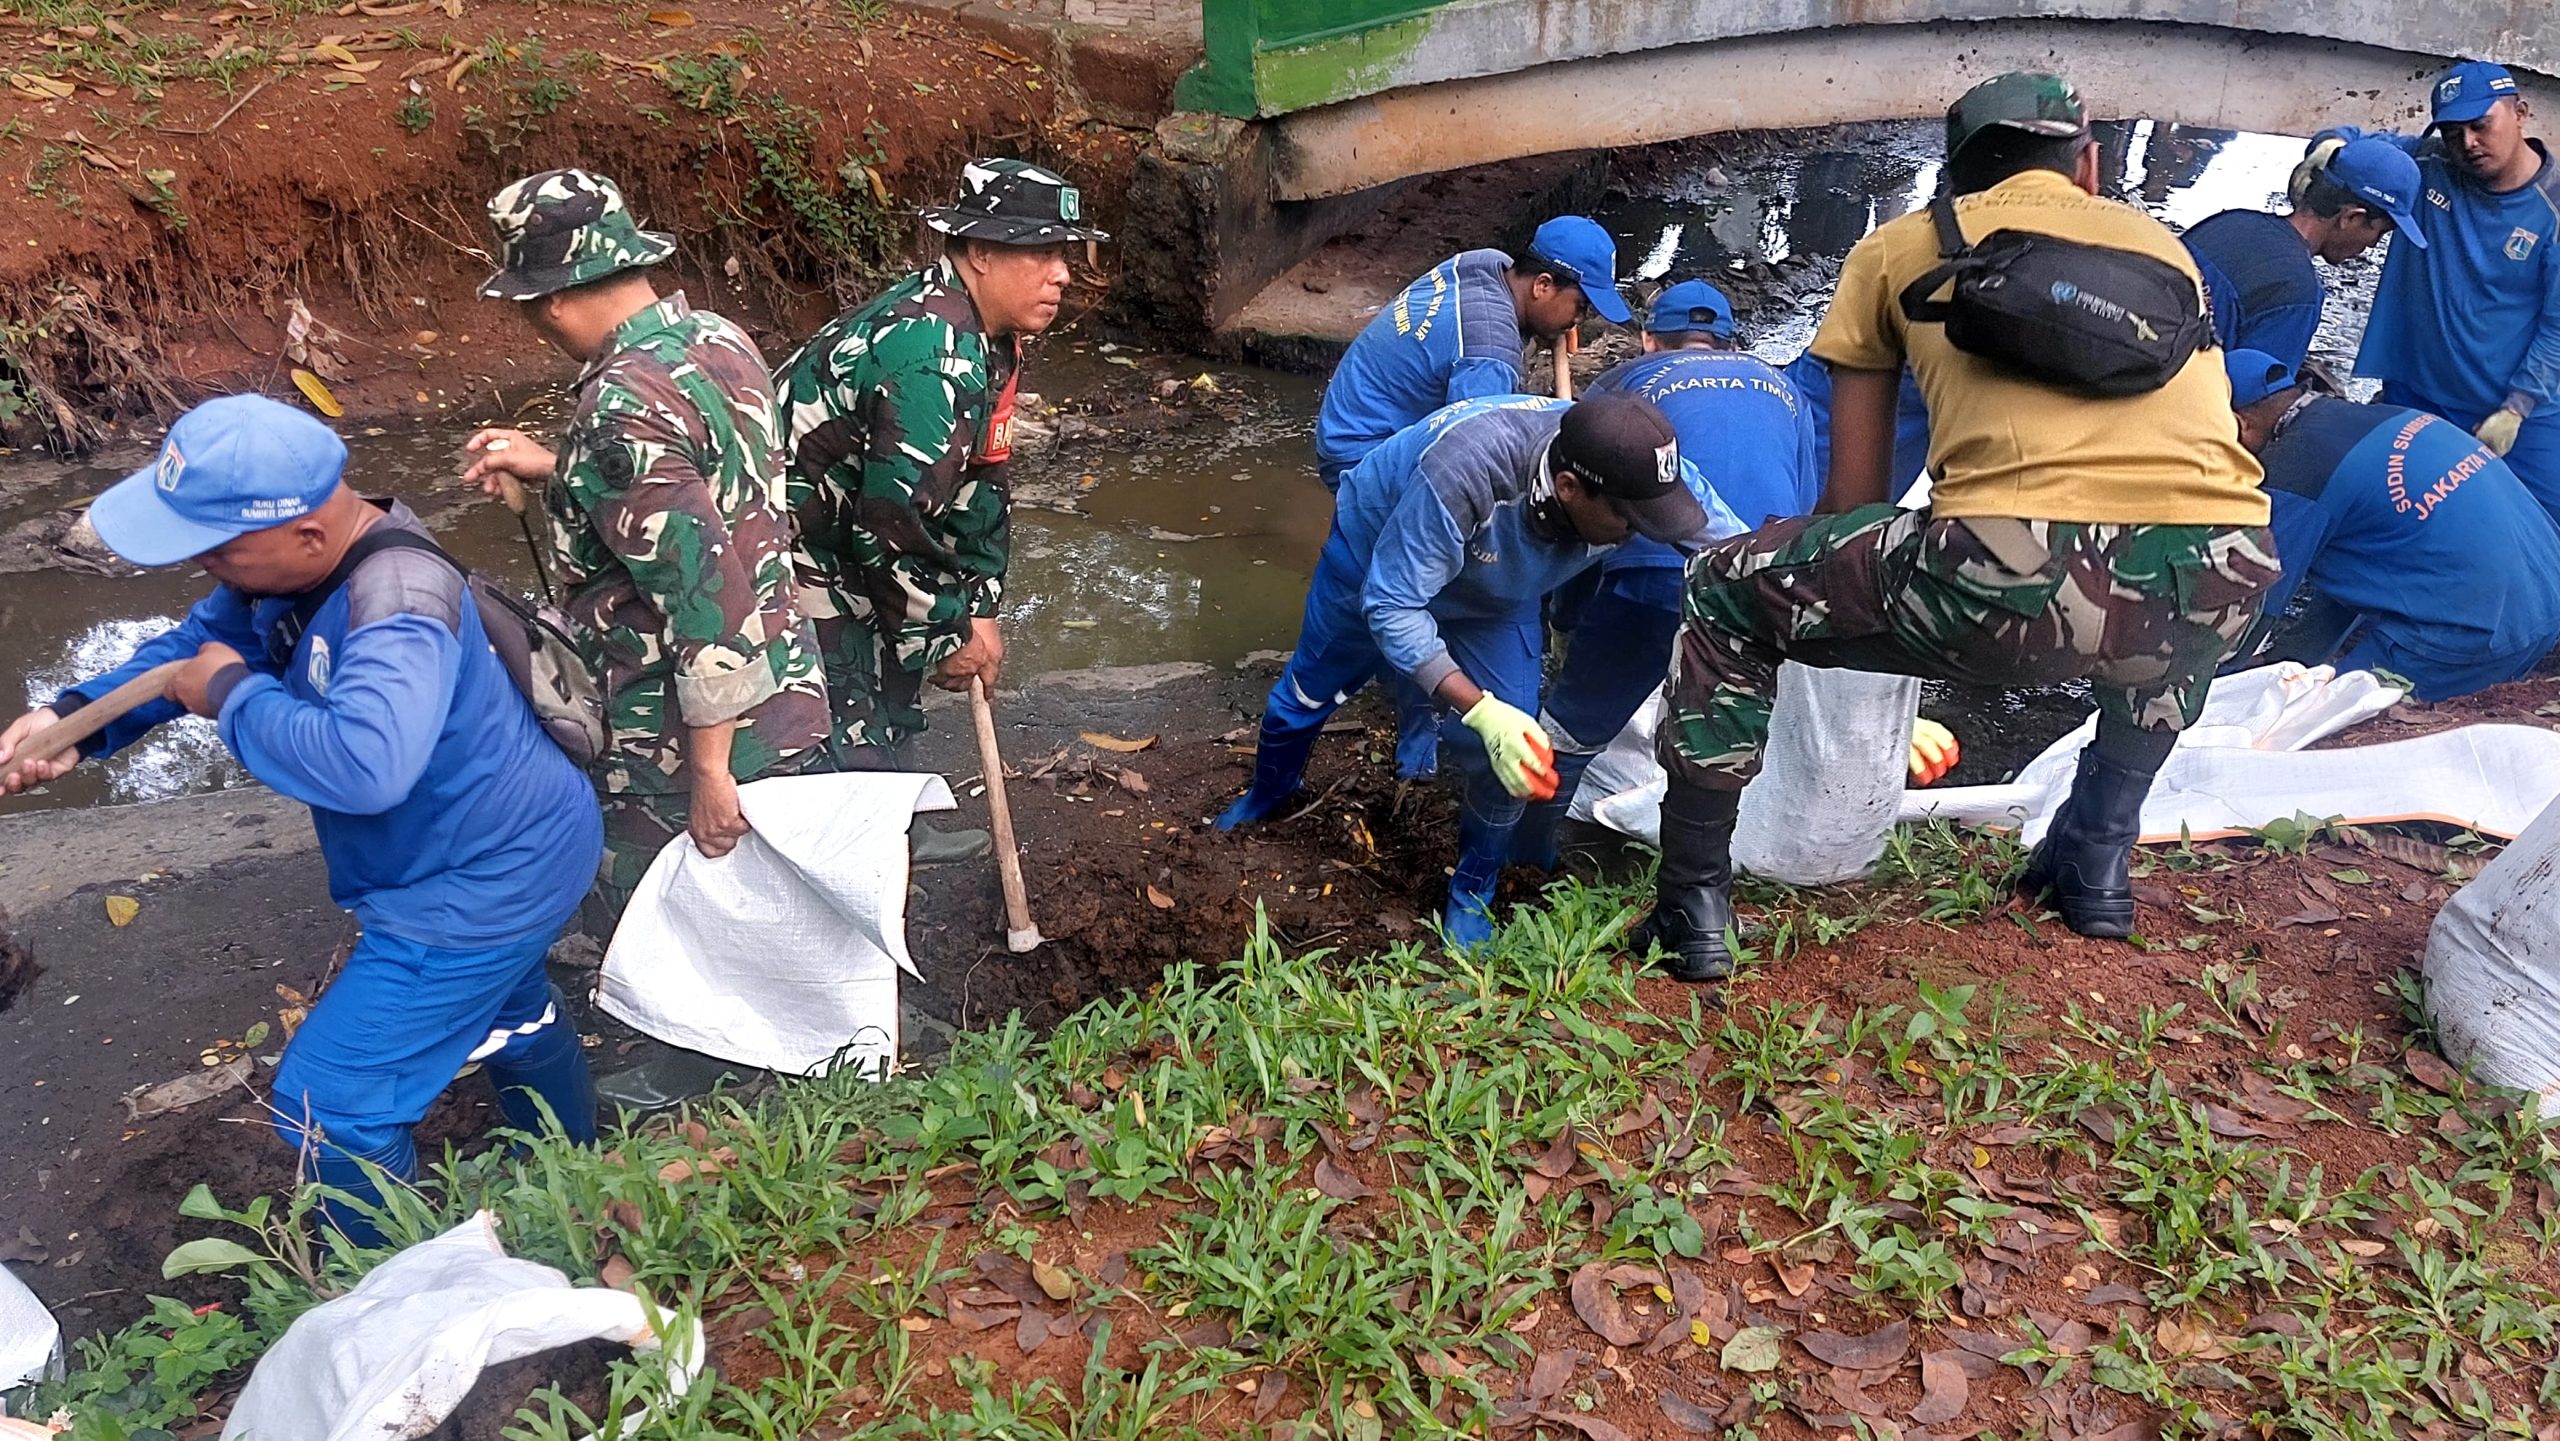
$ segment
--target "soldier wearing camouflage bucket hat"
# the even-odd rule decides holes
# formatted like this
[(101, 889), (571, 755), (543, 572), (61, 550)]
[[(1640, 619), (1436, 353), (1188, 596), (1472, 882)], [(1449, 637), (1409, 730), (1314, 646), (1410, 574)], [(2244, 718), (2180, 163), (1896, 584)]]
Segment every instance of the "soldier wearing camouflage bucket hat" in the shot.
[[(958, 201), (922, 212), (927, 224), (948, 238), (943, 255), (823, 328), (779, 372), (790, 506), (804, 549), (799, 593), (823, 653), (840, 754), (850, 767), (887, 767), (901, 743), (924, 729), (921, 684), (965, 691), (973, 678), (995, 688), (1004, 650), (998, 619), (1009, 558), (1007, 461), (1023, 340), (1055, 322), (1070, 277), (1070, 246), (1108, 237), (1085, 222), (1080, 190), (1050, 170), (1016, 159), (980, 159), (965, 167)], [(938, 833), (919, 822), (912, 833), (917, 863), (964, 859), (987, 850), (986, 832)]]
[(724, 855), (749, 828), (737, 801), (738, 782), (807, 768), (827, 759), (828, 715), (819, 663), (795, 597), (771, 376), (751, 340), (726, 318), (691, 309), (680, 291), (661, 298), (645, 271), (673, 253), (669, 237), (641, 229), (612, 180), (573, 168), (537, 174), (504, 188), (489, 205), (502, 262), (481, 293), (516, 302), (527, 322), (559, 349), (586, 364), (557, 454), (517, 430), (484, 429), (467, 440), (464, 479), (497, 494), (509, 480), (542, 488), (550, 555), (579, 645), (604, 690), (611, 736), (593, 771), (604, 801), (606, 851), (591, 922), (598, 929), (618, 915), (659, 848), (688, 831), (705, 855)]
[[(2259, 465), (2241, 444), (2219, 355), (2200, 350), (2146, 393), (2095, 398), (1959, 347), (1946, 325), (1908, 305), (1935, 293), (1943, 243), (1927, 209), (1887, 222), (1853, 247), (1810, 351), (1833, 372), (1831, 465), (1820, 511), (1707, 547), (1691, 563), (1656, 751), (1668, 774), (1656, 910), (1630, 939), (1679, 980), (1712, 981), (1729, 973), (1731, 844), (1742, 790), (1762, 763), (1782, 661), (2007, 686), (2089, 680), (2099, 719), (2068, 797), (2019, 879), (2083, 936), (2125, 938), (2135, 920), (2129, 866), (2149, 785), (2181, 729), (2197, 719), (2215, 666), (2252, 622), (2277, 571)], [(2141, 210), (2101, 196), (2098, 157), (2079, 95), (2058, 76), (2017, 72), (1980, 83), (1949, 109), (1946, 198), (1968, 245), (1999, 229), (2048, 236), (2162, 262), (2202, 290), (2194, 264), (2173, 233)], [(1928, 403), (1933, 490), (1926, 510), (1887, 504), (1900, 375), (1906, 363)]]

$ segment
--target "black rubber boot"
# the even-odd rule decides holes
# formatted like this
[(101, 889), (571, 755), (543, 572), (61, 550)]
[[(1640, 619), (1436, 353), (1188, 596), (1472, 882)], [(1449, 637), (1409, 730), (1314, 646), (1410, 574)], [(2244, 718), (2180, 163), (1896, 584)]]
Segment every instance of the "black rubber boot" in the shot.
[(2048, 897), (2071, 931), (2094, 938), (2121, 939), (2131, 935), (2136, 911), (2129, 875), (2131, 850), (2139, 837), (2141, 809), (2154, 775), (2110, 761), (2091, 748), (2083, 750), (2071, 791), (2048, 832), (2031, 854), (2017, 886), (2024, 895)]
[(1662, 857), (1658, 875), (1656, 909), (1629, 933), (1629, 950), (1640, 956), (1659, 947), (1659, 969), (1676, 980), (1696, 984), (1726, 979), (1734, 962), (1725, 937), (1733, 922), (1730, 897), (1732, 841), (1740, 793), (1687, 786), (1674, 779), (1661, 810)]

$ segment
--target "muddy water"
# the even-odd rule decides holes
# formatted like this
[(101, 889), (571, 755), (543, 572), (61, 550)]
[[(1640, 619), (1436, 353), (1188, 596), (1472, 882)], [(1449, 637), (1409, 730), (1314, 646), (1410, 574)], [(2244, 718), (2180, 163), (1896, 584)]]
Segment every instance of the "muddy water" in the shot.
[[(1185, 658), (1222, 663), (1292, 643), (1306, 580), (1330, 518), (1330, 504), (1304, 456), (1319, 383), (1302, 376), (1184, 361), (1177, 374), (1186, 382), (1206, 374), (1217, 388), (1216, 408), (1190, 413), (1141, 398), (1130, 413), (1070, 420), (1064, 442), (1020, 458), (1007, 664), (1014, 673)], [(141, 641), (165, 629), (210, 582), (189, 567), (138, 575), (95, 575), (53, 567), (0, 575), (0, 706), (13, 715), (77, 678), (120, 664)], [(347, 428), (350, 482), (368, 494), (395, 494), (412, 503), (459, 559), (529, 588), (534, 574), (525, 539), (508, 513), (458, 492), (452, 483), (467, 424), (417, 429)], [(84, 768), (38, 795), (0, 799), (0, 815), (38, 807), (146, 800), (237, 783), (243, 777), (207, 721), (184, 719), (101, 767)], [(0, 534), (82, 502), (149, 456), (142, 445), (82, 467), (18, 455), (0, 458)], [(1028, 382), (1054, 397), (1150, 390), (1096, 344), (1060, 340), (1033, 361)], [(1170, 361), (1114, 351), (1154, 375)]]
[[(1015, 672), (1178, 659), (1225, 662), (1292, 642), (1306, 577), (1329, 520), (1329, 501), (1306, 468), (1305, 438), (1320, 388), (1312, 378), (1143, 356), (1061, 336), (1035, 355), (1025, 383), (1077, 411), (1079, 399), (1116, 391), (1121, 411), (1068, 420), (1057, 447), (1018, 461), (1015, 569), (1009, 593), (1009, 667)], [(1872, 226), (1920, 204), (1938, 180), (1936, 127), (1893, 124), (1843, 127), (1814, 137), (1724, 136), (1622, 156), (1622, 190), (1598, 216), (1620, 238), (1625, 269), (1643, 283), (1707, 274), (1734, 293), (1750, 348), (1779, 363), (1800, 352), (1829, 296), (1839, 259)], [(48, 569), (0, 576), (0, 707), (42, 699), (68, 680), (113, 665), (177, 615), (206, 582), (185, 571), (106, 577)], [(2226, 207), (2264, 208), (2280, 193), (2301, 141), (2131, 122), (2099, 127), (2109, 188), (2181, 227)], [(530, 585), (525, 545), (506, 513), (453, 494), (454, 455), (467, 426), (350, 433), (351, 479), (370, 493), (398, 493), (420, 507), (440, 536), (465, 561)], [(36, 806), (141, 800), (234, 783), (240, 777), (206, 722), (167, 726), (147, 744), (32, 797), (0, 800), (0, 814)], [(2075, 694), (1940, 692), (1929, 703), (1966, 738), (1968, 779), (1999, 779), (2086, 713)], [(141, 446), (92, 468), (0, 457), (0, 533), (97, 492), (145, 454)], [(2341, 272), (2315, 353), (2345, 374), (2377, 268), (2369, 261)], [(1151, 384), (1202, 375), (1216, 385), (1218, 402), (1185, 419), (1146, 414)]]

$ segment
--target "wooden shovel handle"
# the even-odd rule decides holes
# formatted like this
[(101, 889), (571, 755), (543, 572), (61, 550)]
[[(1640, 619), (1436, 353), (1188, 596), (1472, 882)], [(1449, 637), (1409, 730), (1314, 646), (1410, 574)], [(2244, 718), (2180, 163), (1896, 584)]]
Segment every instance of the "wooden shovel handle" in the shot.
[(161, 697), (169, 680), (187, 663), (180, 660), (165, 662), (135, 676), (105, 694), (26, 738), (5, 768), (0, 770), (0, 776), (10, 775), (30, 760), (45, 759), (74, 747), (139, 707)]
[(982, 677), (971, 677), (970, 695), (984, 780), (987, 787), (995, 849), (1006, 912), (1008, 951), (1019, 955), (1035, 948), (1044, 941), (1030, 917), (1010, 808), (1005, 789), (1004, 766), (999, 750), (991, 706)]
[(1578, 331), (1569, 329), (1556, 338), (1552, 348), (1554, 387), (1556, 397), (1570, 402), (1575, 398), (1569, 358), (1578, 350)]

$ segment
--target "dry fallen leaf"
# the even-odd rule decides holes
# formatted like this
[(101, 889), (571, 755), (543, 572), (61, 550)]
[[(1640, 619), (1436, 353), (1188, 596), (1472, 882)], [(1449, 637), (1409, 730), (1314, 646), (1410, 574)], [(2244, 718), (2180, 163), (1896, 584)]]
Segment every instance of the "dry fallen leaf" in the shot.
[(1122, 753), (1132, 753), (1145, 750), (1156, 745), (1159, 739), (1157, 734), (1134, 739), (1123, 738), (1096, 731), (1082, 731), (1079, 738), (1088, 744), (1104, 750)]
[(1969, 1381), (1956, 1353), (1950, 1350), (1925, 1353), (1921, 1359), (1923, 1399), (1910, 1413), (1910, 1419), (1920, 1426), (1933, 1427), (1955, 1419), (1964, 1409), (1969, 1399)]
[(343, 407), (320, 377), (308, 370), (296, 368), (291, 371), (291, 377), (296, 387), (316, 411), (328, 418), (340, 418), (344, 415)]
[(1175, 904), (1173, 898), (1157, 887), (1151, 884), (1145, 887), (1145, 894), (1149, 904), (1158, 909), (1171, 909)]
[(30, 71), (13, 71), (8, 73), (7, 79), (11, 87), (33, 98), (50, 100), (68, 98), (76, 94), (76, 86)]
[(1826, 1363), (1860, 1371), (1874, 1370), (1898, 1365), (1910, 1347), (1910, 1328), (1907, 1321), (1897, 1321), (1864, 1335), (1852, 1336), (1826, 1330), (1804, 1332), (1796, 1338), (1807, 1351)]
[(660, 10), (650, 12), (647, 17), (650, 23), (671, 28), (683, 28), (693, 26), (696, 22), (694, 16), (687, 10)]
[(617, 1290), (630, 1290), (636, 1274), (636, 1267), (625, 1257), (617, 1255), (607, 1260), (600, 1269), (599, 1281), (605, 1288)]
[(1319, 1157), (1315, 1165), (1313, 1178), (1315, 1187), (1324, 1194), (1339, 1200), (1352, 1201), (1363, 1199), (1373, 1194), (1373, 1190), (1349, 1170), (1335, 1165), (1330, 1157)]
[(104, 910), (112, 926), (119, 928), (126, 926), (139, 914), (140, 902), (129, 896), (111, 894), (104, 898)]
[(2442, 1058), (2421, 1047), (2412, 1047), (2403, 1057), (2412, 1077), (2422, 1085), (2441, 1094), (2451, 1095), (2460, 1085), (2460, 1076)]
[(1053, 1264), (1042, 1262), (1034, 1262), (1031, 1267), (1031, 1275), (1036, 1285), (1052, 1300), (1065, 1301), (1074, 1294), (1074, 1282), (1064, 1269)]
[(1576, 1270), (1569, 1286), (1569, 1296), (1576, 1313), (1587, 1327), (1613, 1345), (1632, 1346), (1646, 1340), (1651, 1330), (1627, 1316), (1602, 1266), (1591, 1262)]

